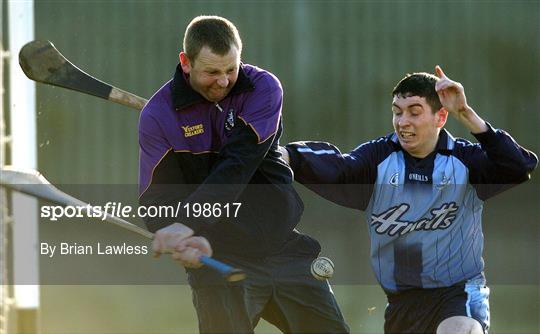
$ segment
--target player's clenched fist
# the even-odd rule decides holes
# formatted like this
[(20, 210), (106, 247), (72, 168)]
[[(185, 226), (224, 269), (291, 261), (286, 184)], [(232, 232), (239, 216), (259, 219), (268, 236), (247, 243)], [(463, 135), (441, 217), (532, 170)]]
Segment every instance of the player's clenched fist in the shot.
[(154, 237), (152, 246), (155, 256), (158, 257), (163, 253), (173, 253), (183, 240), (193, 236), (194, 232), (192, 229), (187, 226), (180, 223), (175, 223), (157, 231)]
[(198, 236), (185, 239), (179, 243), (172, 255), (173, 259), (181, 263), (184, 267), (193, 268), (198, 268), (202, 266), (202, 264), (199, 260), (202, 255), (211, 256), (212, 254), (212, 250), (210, 244), (206, 238)]
[(187, 226), (180, 223), (175, 223), (157, 231), (153, 241), (153, 249), (155, 257), (159, 257), (162, 253), (170, 253), (172, 258), (180, 263), (185, 267), (192, 268), (198, 268), (202, 266), (202, 263), (200, 263), (199, 258), (203, 255), (212, 256), (212, 250), (210, 244), (206, 238), (197, 236), (193, 236), (194, 232), (192, 229)]

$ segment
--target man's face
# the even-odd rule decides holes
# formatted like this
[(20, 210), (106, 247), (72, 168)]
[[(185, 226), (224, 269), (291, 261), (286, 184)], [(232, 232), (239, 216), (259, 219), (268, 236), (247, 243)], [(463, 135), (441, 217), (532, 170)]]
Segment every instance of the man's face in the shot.
[(444, 126), (447, 116), (446, 110), (442, 108), (438, 111), (434, 113), (424, 97), (412, 96), (408, 97), (398, 96), (394, 96), (392, 105), (393, 119), (393, 125), (402, 147), (411, 155), (415, 157), (422, 158), (430, 154), (435, 148), (440, 130)]
[(198, 55), (194, 61), (190, 61), (184, 52), (180, 52), (180, 61), (184, 73), (189, 74), (189, 80), (191, 87), (209, 101), (214, 102), (220, 102), (230, 92), (237, 80), (240, 63), (240, 55), (238, 49), (233, 45), (228, 53), (222, 56), (213, 53), (209, 47), (205, 46), (201, 49)]

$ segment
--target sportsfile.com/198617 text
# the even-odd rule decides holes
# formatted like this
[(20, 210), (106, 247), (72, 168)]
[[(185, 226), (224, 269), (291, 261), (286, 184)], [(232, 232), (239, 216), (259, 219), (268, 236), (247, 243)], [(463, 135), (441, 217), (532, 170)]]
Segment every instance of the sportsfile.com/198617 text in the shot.
[(184, 203), (178, 202), (176, 206), (171, 205), (149, 206), (139, 206), (134, 209), (133, 206), (123, 204), (119, 202), (108, 202), (104, 205), (100, 206), (88, 204), (83, 206), (75, 206), (71, 205), (67, 206), (51, 205), (47, 205), (41, 206), (40, 213), (41, 218), (45, 218), (52, 222), (62, 218), (93, 218), (105, 220), (107, 216), (113, 216), (121, 218), (167, 218), (174, 217), (197, 218), (207, 218), (211, 217), (222, 218), (236, 218), (242, 203), (237, 202), (229, 203)]

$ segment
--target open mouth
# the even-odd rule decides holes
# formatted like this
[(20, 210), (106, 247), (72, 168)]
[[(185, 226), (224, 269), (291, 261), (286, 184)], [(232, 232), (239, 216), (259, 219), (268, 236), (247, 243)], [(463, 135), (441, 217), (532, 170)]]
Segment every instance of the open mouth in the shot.
[(407, 131), (400, 131), (399, 133), (399, 137), (405, 141), (413, 139), (416, 136), (415, 133)]

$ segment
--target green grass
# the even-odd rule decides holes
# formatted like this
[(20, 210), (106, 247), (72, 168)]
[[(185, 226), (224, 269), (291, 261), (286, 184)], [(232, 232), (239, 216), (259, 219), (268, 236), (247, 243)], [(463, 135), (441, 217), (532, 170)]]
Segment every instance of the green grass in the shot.
[[(42, 286), (41, 291), (41, 319), (42, 333), (91, 334), (164, 333), (197, 333), (196, 316), (191, 303), (191, 292), (187, 285), (168, 286)], [(491, 287), (491, 296), (492, 334), (513, 333), (539, 333), (539, 285), (499, 285)], [(380, 287), (371, 285), (343, 285), (334, 287), (334, 292), (353, 333), (382, 333), (383, 316), (386, 301)], [(256, 330), (257, 334), (280, 333), (271, 325), (262, 320)]]

